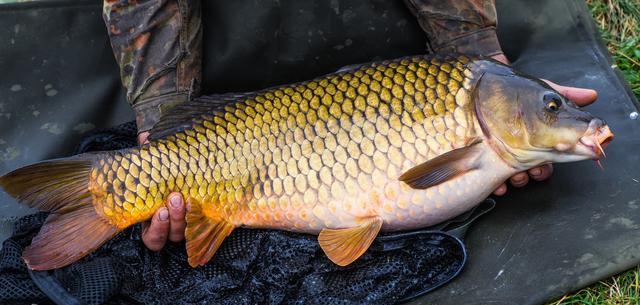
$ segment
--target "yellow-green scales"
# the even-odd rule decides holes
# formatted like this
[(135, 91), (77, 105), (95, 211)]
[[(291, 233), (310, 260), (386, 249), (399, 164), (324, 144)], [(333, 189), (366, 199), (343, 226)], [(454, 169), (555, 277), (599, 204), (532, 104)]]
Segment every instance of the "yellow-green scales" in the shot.
[(397, 179), (403, 172), (440, 154), (466, 144), (468, 140), (476, 136), (468, 90), (463, 84), (470, 73), (465, 57), (446, 59), (414, 57), (364, 66), (348, 71), (329, 75), (307, 82), (270, 89), (248, 95), (214, 113), (205, 114), (190, 128), (136, 149), (120, 152), (109, 158), (100, 160), (92, 172), (91, 192), (101, 204), (95, 208), (116, 225), (123, 228), (151, 217), (156, 210), (164, 205), (169, 192), (178, 191), (188, 198), (203, 205), (203, 209), (209, 213), (223, 216), (236, 226), (283, 228), (305, 232), (317, 232), (326, 227), (332, 228), (347, 225), (356, 217), (372, 213), (389, 215), (390, 222), (418, 216), (447, 202), (426, 202), (431, 196), (424, 191), (415, 191)]

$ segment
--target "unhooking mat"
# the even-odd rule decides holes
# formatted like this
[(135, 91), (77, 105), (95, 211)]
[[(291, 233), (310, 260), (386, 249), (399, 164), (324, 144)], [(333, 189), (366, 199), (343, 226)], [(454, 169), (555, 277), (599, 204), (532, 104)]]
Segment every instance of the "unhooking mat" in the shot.
[[(608, 150), (603, 172), (589, 162), (557, 166), (552, 178), (520, 190), (511, 190), (490, 214), (478, 220), (467, 236), (469, 260), (461, 275), (452, 282), (413, 302), (417, 304), (538, 304), (617, 273), (640, 263), (640, 174), (637, 169), (640, 142), (638, 121), (630, 119), (630, 113), (637, 111), (631, 95), (603, 47), (584, 3), (578, 0), (498, 1), (499, 37), (505, 51), (518, 69), (559, 83), (594, 88), (600, 92), (599, 101), (587, 109), (607, 120), (617, 137)], [(0, 55), (0, 173), (42, 159), (68, 154), (87, 130), (109, 126), (132, 119), (119, 86), (118, 75), (101, 19), (99, 1), (41, 1), (0, 6), (0, 40), (5, 42)], [(205, 93), (254, 90), (268, 86), (306, 79), (335, 70), (345, 65), (424, 52), (425, 39), (416, 22), (400, 1), (284, 1), (205, 1)], [(6, 218), (26, 213), (14, 204), (0, 204), (0, 212)], [(0, 202), (7, 202), (6, 195), (0, 194)]]

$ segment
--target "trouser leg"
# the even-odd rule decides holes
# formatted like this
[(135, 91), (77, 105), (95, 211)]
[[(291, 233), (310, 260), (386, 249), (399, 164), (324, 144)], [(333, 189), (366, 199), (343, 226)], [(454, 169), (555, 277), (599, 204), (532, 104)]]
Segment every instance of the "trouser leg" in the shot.
[(103, 17), (107, 27), (113, 51), (120, 69), (122, 83), (126, 89), (127, 99), (135, 112), (139, 132), (147, 131), (156, 123), (162, 114), (167, 112), (171, 107), (199, 94), (199, 88), (201, 80), (202, 44), (201, 6), (200, 0), (105, 0), (103, 6)]

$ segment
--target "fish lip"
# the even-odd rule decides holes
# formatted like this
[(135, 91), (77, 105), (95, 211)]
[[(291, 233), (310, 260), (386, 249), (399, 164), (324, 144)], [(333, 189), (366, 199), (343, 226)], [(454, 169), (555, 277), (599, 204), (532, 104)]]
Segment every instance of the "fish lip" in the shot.
[(589, 158), (590, 159), (595, 160), (599, 160), (601, 156), (597, 150), (593, 145), (587, 144), (583, 142), (582, 137), (579, 142), (576, 145), (576, 149), (575, 147), (574, 152)]
[(580, 138), (576, 148), (582, 148), (590, 152), (589, 157), (594, 160), (599, 160), (603, 157), (606, 157), (604, 150), (611, 142), (615, 137), (607, 125), (602, 125), (596, 128), (591, 128), (586, 132), (584, 136)]

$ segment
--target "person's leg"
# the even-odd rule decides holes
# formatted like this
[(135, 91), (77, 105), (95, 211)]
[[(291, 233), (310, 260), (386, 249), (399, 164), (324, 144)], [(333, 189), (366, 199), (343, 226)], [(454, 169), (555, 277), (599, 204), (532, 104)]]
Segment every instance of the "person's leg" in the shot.
[(201, 6), (200, 0), (105, 0), (103, 6), (103, 17), (106, 24), (114, 54), (121, 71), (121, 79), (127, 93), (127, 100), (134, 109), (139, 134), (152, 128), (162, 114), (173, 106), (199, 94), (199, 87), (201, 79), (202, 43)]

